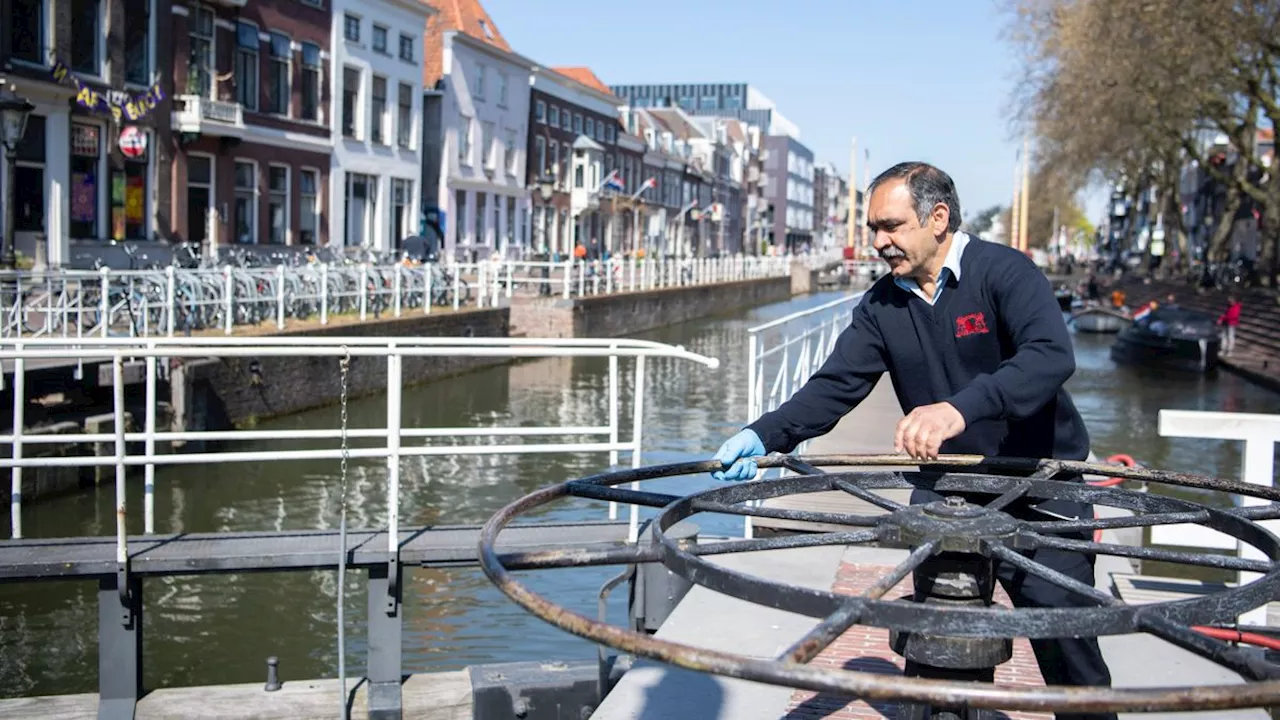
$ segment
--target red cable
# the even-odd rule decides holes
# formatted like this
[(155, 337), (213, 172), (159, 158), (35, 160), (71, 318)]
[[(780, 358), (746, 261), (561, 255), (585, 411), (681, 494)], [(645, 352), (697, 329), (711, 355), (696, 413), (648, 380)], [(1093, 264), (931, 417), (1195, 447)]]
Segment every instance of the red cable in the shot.
[[(1132, 457), (1126, 454), (1116, 454), (1107, 458), (1106, 462), (1122, 464), (1126, 467), (1134, 467), (1138, 464)], [(1125, 479), (1120, 477), (1112, 477), (1105, 480), (1089, 482), (1088, 485), (1098, 487), (1109, 487), (1119, 485), (1123, 483)], [(1093, 539), (1094, 543), (1098, 543), (1102, 541), (1102, 529), (1099, 528), (1094, 530)], [(1095, 520), (1097, 517), (1096, 508), (1095, 510)]]
[(1223, 628), (1216, 628), (1201, 626), (1192, 626), (1193, 630), (1203, 635), (1221, 640), (1258, 646), (1271, 650), (1280, 650), (1280, 639), (1270, 637), (1258, 633), (1244, 632)]

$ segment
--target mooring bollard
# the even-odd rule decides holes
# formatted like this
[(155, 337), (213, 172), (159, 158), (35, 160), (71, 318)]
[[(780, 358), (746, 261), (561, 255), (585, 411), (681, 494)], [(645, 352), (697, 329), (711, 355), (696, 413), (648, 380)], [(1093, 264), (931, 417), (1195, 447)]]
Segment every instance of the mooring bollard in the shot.
[(278, 670), (279, 662), (278, 657), (274, 656), (267, 657), (267, 680), (263, 690), (270, 692), (278, 691), (281, 687), (279, 680)]

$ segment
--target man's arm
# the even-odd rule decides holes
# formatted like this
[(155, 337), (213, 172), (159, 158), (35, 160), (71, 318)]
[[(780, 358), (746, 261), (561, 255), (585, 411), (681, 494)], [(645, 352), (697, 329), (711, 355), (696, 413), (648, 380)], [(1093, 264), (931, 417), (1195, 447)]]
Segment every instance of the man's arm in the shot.
[(1065, 322), (1049, 281), (1030, 260), (1024, 257), (1016, 257), (992, 270), (999, 274), (990, 280), (999, 323), (1008, 329), (1015, 349), (1013, 357), (1003, 362), (993, 374), (978, 375), (971, 384), (947, 400), (964, 418), (966, 425), (988, 419), (1017, 419), (1029, 417), (1050, 401), (1075, 370), (1074, 350)]
[(760, 438), (767, 452), (789, 452), (803, 441), (826, 433), (846, 414), (860, 403), (869, 393), (878, 379), (886, 370), (885, 349), (881, 335), (869, 309), (868, 296), (864, 296), (852, 313), (852, 323), (839, 336), (832, 354), (802, 388), (776, 410), (765, 414), (749, 426)]

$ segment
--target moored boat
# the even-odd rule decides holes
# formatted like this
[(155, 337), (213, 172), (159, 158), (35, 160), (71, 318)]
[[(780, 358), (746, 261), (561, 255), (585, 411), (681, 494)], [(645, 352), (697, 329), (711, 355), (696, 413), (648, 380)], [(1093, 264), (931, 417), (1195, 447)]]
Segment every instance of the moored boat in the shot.
[(1164, 306), (1151, 311), (1120, 332), (1110, 352), (1112, 359), (1117, 362), (1170, 370), (1204, 373), (1217, 367), (1220, 343), (1215, 316), (1172, 306)]
[(1132, 318), (1126, 313), (1117, 309), (1098, 306), (1093, 306), (1077, 311), (1071, 316), (1070, 320), (1079, 332), (1099, 333), (1110, 334), (1119, 332), (1132, 323)]

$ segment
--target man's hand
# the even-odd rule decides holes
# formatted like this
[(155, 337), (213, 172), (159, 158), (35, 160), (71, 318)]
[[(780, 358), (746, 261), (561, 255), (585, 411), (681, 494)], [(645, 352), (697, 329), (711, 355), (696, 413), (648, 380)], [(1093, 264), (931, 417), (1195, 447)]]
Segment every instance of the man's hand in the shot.
[(966, 428), (965, 420), (959, 411), (949, 403), (943, 402), (915, 408), (897, 424), (895, 439), (895, 451), (904, 452), (912, 458), (932, 460), (937, 458), (942, 443), (961, 434)]
[(763, 456), (767, 453), (757, 433), (749, 429), (744, 429), (727, 440), (720, 448), (714, 458), (728, 469), (711, 473), (715, 480), (750, 480), (756, 476), (758, 469), (753, 458)]

